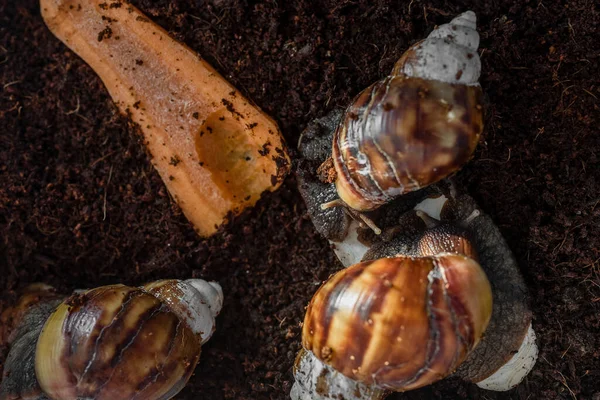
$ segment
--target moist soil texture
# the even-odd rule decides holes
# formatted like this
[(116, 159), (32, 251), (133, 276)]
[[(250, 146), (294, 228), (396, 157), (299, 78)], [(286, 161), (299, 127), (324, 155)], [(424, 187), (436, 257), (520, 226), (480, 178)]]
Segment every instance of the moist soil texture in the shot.
[[(310, 121), (347, 104), (359, 91), (387, 74), (404, 49), (467, 8), (476, 11), (481, 38), (482, 84), (486, 97), (486, 127), (474, 159), (455, 177), (497, 224), (513, 250), (529, 289), (540, 353), (535, 369), (521, 385), (506, 394), (486, 391), (452, 378), (414, 392), (392, 395), (390, 399), (600, 399), (600, 139), (598, 129), (600, 86), (599, 7), (593, 0), (474, 1), (270, 0), (133, 0), (134, 4), (178, 39), (195, 50), (279, 123), (296, 162), (299, 154), (293, 150), (303, 129)], [(222, 231), (208, 239), (199, 239), (154, 171), (137, 129), (120, 114), (95, 73), (46, 29), (36, 0), (0, 0), (0, 289), (0, 311), (14, 303), (20, 290), (31, 282), (45, 282), (64, 292), (118, 282), (135, 285), (155, 279), (201, 277), (220, 281), (225, 291), (225, 303), (215, 335), (204, 347), (198, 368), (177, 399), (286, 399), (292, 383), (292, 366), (300, 344), (300, 332), (305, 306), (322, 281), (341, 267), (326, 241), (313, 229), (292, 173), (278, 192), (264, 196), (255, 208), (232, 220)], [(0, 368), (9, 348), (0, 347)], [(4, 340), (9, 329), (0, 329)]]

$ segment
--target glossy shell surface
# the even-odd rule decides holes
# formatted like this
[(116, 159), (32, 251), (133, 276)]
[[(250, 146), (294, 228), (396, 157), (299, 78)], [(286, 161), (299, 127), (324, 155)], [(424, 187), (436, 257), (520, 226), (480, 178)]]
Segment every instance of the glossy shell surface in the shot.
[(449, 83), (399, 75), (388, 77), (374, 84), (361, 93), (347, 110), (334, 136), (333, 145), (333, 160), (337, 174), (336, 187), (341, 199), (356, 210), (368, 210), (373, 209), (404, 193), (414, 191), (443, 179), (456, 171), (469, 160), (476, 147), (483, 128), (482, 93), (480, 86)]
[(148, 283), (142, 287), (143, 290), (166, 303), (170, 308), (181, 320), (185, 321), (194, 333), (198, 335), (202, 344), (209, 340), (215, 329), (215, 318), (221, 310), (223, 301), (223, 295), (222, 290), (219, 284), (215, 282), (209, 282), (199, 279), (191, 279), (186, 281), (172, 280), (161, 280)]
[(60, 305), (45, 324), (36, 347), (36, 374), (42, 390), (52, 399), (72, 399), (76, 398), (99, 399), (169, 399), (181, 390), (187, 382), (198, 361), (200, 353), (200, 341), (184, 321), (171, 311), (168, 305), (140, 289), (119, 285), (98, 288), (72, 296)]
[(426, 230), (416, 243), (416, 252), (421, 256), (432, 256), (444, 252), (464, 255), (479, 262), (476, 248), (473, 246), (470, 233), (464, 229), (450, 224), (441, 224)]
[(303, 346), (321, 360), (346, 376), (358, 381), (397, 391), (414, 389), (434, 382), (450, 374), (476, 345), (487, 326), (491, 315), (492, 299), (490, 284), (478, 263), (469, 258), (454, 254), (444, 254), (434, 257), (411, 258), (402, 256), (359, 263), (337, 273), (317, 291), (308, 308), (303, 327)]

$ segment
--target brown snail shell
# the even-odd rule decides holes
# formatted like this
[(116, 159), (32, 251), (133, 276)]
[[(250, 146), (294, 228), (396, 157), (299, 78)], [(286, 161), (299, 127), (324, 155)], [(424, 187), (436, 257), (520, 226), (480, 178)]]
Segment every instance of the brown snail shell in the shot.
[(432, 256), (444, 252), (464, 255), (476, 261), (479, 261), (478, 255), (471, 238), (471, 233), (465, 229), (454, 224), (447, 223), (443, 223), (422, 212), (417, 212), (417, 215), (424, 220), (428, 227), (418, 239), (415, 245), (415, 252), (421, 256)]
[(416, 190), (436, 182), (455, 172), (470, 159), (477, 145), (483, 127), (482, 102), (482, 92), (479, 86), (456, 85), (400, 75), (388, 77), (374, 84), (361, 93), (347, 110), (334, 137), (333, 150), (333, 160), (337, 174), (336, 187), (341, 199), (353, 209), (364, 211), (373, 209), (404, 193)]
[(483, 129), (482, 90), (478, 83), (480, 64), (477, 49), (479, 38), (475, 28), (475, 13), (466, 12), (431, 33), (428, 38), (410, 47), (394, 66), (391, 75), (375, 83), (359, 94), (347, 109), (334, 135), (332, 155), (336, 173), (336, 188), (341, 200), (351, 208), (360, 211), (372, 210), (403, 194), (428, 186), (454, 173), (471, 158)]
[(133, 398), (169, 398), (182, 389), (193, 371), (200, 355), (200, 344), (193, 332), (164, 304), (155, 297), (136, 288), (116, 285), (95, 289), (81, 295), (73, 297), (59, 306), (46, 323), (38, 341), (36, 353), (36, 375), (42, 391), (54, 399), (92, 398), (96, 399)]
[(75, 294), (62, 301), (55, 296), (36, 295), (40, 303), (29, 301), (31, 295), (24, 296), (21, 303), (25, 302), (29, 308), (24, 314), (8, 357), (0, 390), (0, 399), (108, 399), (139, 399), (150, 400), (169, 399), (178, 393), (188, 381), (200, 357), (201, 345), (213, 333), (214, 319), (222, 305), (222, 294), (219, 285), (201, 280), (166, 280), (154, 282), (140, 288), (118, 285), (105, 286)]
[(395, 391), (409, 390), (430, 384), (452, 373), (478, 343), (490, 319), (492, 308), (491, 288), (486, 276), (477, 262), (462, 255), (444, 253), (431, 257), (413, 257), (400, 256), (359, 263), (337, 273), (317, 291), (308, 308), (303, 327), (303, 346), (335, 370), (356, 381)]

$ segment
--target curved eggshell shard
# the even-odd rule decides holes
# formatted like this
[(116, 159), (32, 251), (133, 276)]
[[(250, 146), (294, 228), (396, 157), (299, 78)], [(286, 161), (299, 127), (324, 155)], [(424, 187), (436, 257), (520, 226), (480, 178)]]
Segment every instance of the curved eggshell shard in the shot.
[(386, 391), (379, 388), (373, 387), (349, 378), (341, 374), (334, 369), (320, 361), (312, 352), (301, 349), (296, 359), (293, 370), (295, 378), (295, 382), (290, 392), (290, 398), (293, 400), (330, 400), (334, 399), (353, 400), (382, 400), (387, 397)]
[(487, 390), (500, 391), (506, 391), (515, 387), (520, 384), (533, 368), (537, 360), (539, 352), (536, 342), (536, 335), (530, 323), (527, 333), (518, 350), (509, 361), (491, 375), (484, 379), (476, 382), (477, 386)]
[(400, 75), (388, 77), (374, 84), (361, 93), (347, 110), (334, 136), (333, 143), (333, 161), (337, 173), (336, 188), (341, 199), (354, 209), (364, 211), (376, 208), (402, 194), (420, 189), (444, 178), (460, 169), (471, 157), (476, 147), (483, 128), (482, 92), (480, 87), (434, 81)]
[(187, 382), (197, 363), (200, 353), (200, 343), (184, 321), (180, 320), (162, 301), (139, 289), (120, 285), (114, 285), (99, 288), (71, 297), (61, 304), (45, 324), (36, 348), (36, 373), (41, 389), (53, 399), (69, 399), (78, 398), (103, 399), (125, 398), (130, 399), (168, 399), (180, 391)]
[(308, 307), (303, 327), (303, 346), (314, 353), (316, 357), (347, 377), (361, 382), (396, 391), (410, 390), (435, 382), (451, 373), (477, 344), (489, 321), (492, 304), (491, 288), (486, 276), (475, 261), (460, 255), (445, 254), (435, 257), (412, 258), (402, 256), (359, 263), (337, 273), (319, 289)]

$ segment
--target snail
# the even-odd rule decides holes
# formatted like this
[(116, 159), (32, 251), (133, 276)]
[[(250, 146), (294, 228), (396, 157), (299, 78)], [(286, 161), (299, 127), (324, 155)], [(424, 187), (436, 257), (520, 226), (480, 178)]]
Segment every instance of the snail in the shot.
[(396, 63), (390, 75), (373, 84), (358, 95), (342, 116), (333, 137), (332, 156), (321, 169), (334, 168), (335, 184), (339, 199), (322, 204), (323, 208), (338, 206), (348, 207), (350, 212), (378, 232), (378, 228), (360, 212), (373, 210), (399, 196), (435, 183), (457, 171), (470, 159), (476, 147), (483, 129), (482, 90), (478, 82), (481, 66), (478, 54), (479, 36), (476, 30), (476, 15), (471, 11), (467, 11), (433, 31), (426, 39), (411, 46)]
[(0, 399), (65, 399), (170, 399), (186, 385), (199, 359), (202, 344), (206, 342), (214, 332), (215, 318), (222, 306), (223, 297), (221, 287), (216, 283), (197, 279), (185, 280), (164, 280), (153, 282), (138, 288), (121, 285), (112, 285), (79, 292), (67, 298), (56, 293), (50, 286), (37, 284), (30, 287), (10, 313), (16, 328), (10, 339), (10, 350), (5, 364), (0, 391)]
[[(349, 268), (362, 262), (397, 257), (433, 257), (436, 252), (462, 254), (477, 262), (489, 280), (492, 289), (493, 307), (489, 324), (478, 344), (472, 348), (462, 363), (444, 372), (476, 384), (483, 389), (505, 391), (517, 386), (535, 366), (538, 353), (527, 289), (514, 256), (492, 219), (482, 211), (476, 203), (451, 176), (430, 184), (419, 182), (421, 188), (407, 192), (397, 197), (390, 196), (370, 211), (351, 210), (351, 203), (339, 208), (327, 205), (345, 205), (340, 192), (340, 175), (336, 181), (323, 178), (323, 166), (331, 162), (335, 135), (349, 113), (334, 109), (329, 114), (310, 123), (300, 137), (298, 148), (302, 157), (297, 166), (298, 188), (307, 206), (308, 213), (315, 227), (330, 243), (341, 263)], [(305, 346), (298, 355), (294, 369), (295, 383), (290, 394), (293, 400), (323, 400), (333, 398), (343, 398), (347, 400), (367, 400), (383, 399), (387, 393), (385, 386), (353, 379), (331, 365), (318, 358), (323, 355), (312, 353), (313, 346), (303, 339)], [(440, 26), (430, 37), (444, 35), (451, 31), (465, 32), (462, 22)], [(431, 63), (421, 64), (417, 60), (410, 64), (420, 66), (416, 71), (422, 71), (432, 68)], [(475, 16), (469, 12), (453, 20), (474, 20)], [(386, 166), (379, 163), (374, 166), (385, 171)], [(410, 58), (421, 57), (415, 49)], [(365, 289), (362, 297), (369, 298), (369, 292)], [(478, 60), (476, 73), (468, 76), (479, 76)]]
[[(505, 244), (486, 215), (476, 208), (470, 197), (454, 193), (452, 186), (447, 196), (427, 197), (415, 205), (415, 209), (402, 213), (398, 226), (402, 232), (389, 240), (372, 243), (351, 240), (345, 252), (347, 262), (356, 262), (354, 255), (362, 254), (362, 261), (337, 273), (318, 290), (308, 307), (303, 327), (303, 349), (298, 355), (294, 370), (296, 381), (291, 393), (292, 400), (335, 398), (340, 395), (347, 400), (381, 400), (390, 391), (410, 390), (426, 385), (451, 374), (476, 383), (483, 388), (493, 390), (507, 390), (517, 385), (532, 369), (537, 358), (537, 349), (523, 283), (514, 268), (512, 255), (504, 250)], [(458, 297), (466, 304), (472, 302), (480, 307), (493, 297), (493, 313), (487, 306), (480, 309), (479, 318), (460, 318), (471, 307), (459, 306), (449, 312), (442, 306), (429, 307), (425, 301), (436, 297), (437, 284), (446, 288), (444, 299)], [(459, 286), (446, 281), (449, 275), (445, 273), (434, 273), (431, 264), (435, 260), (451, 260), (462, 266), (462, 273), (474, 281)], [(450, 324), (433, 330), (432, 321), (445, 321), (437, 313), (465, 322), (479, 322), (468, 329), (477, 340), (469, 342)], [(436, 354), (453, 354), (452, 360), (431, 357), (432, 347)], [(485, 284), (487, 273), (493, 289)], [(461, 348), (456, 343), (471, 344)], [(412, 315), (408, 323), (405, 315)]]
[(452, 225), (439, 225), (425, 231), (407, 253), (365, 261), (351, 266), (337, 273), (318, 290), (307, 309), (302, 331), (303, 358), (310, 352), (319, 360), (346, 377), (374, 388), (375, 394), (364, 399), (382, 398), (384, 391), (403, 391), (415, 389), (432, 383), (452, 373), (477, 345), (488, 325), (492, 312), (492, 295), (490, 283), (476, 260), (476, 253), (466, 233)]

